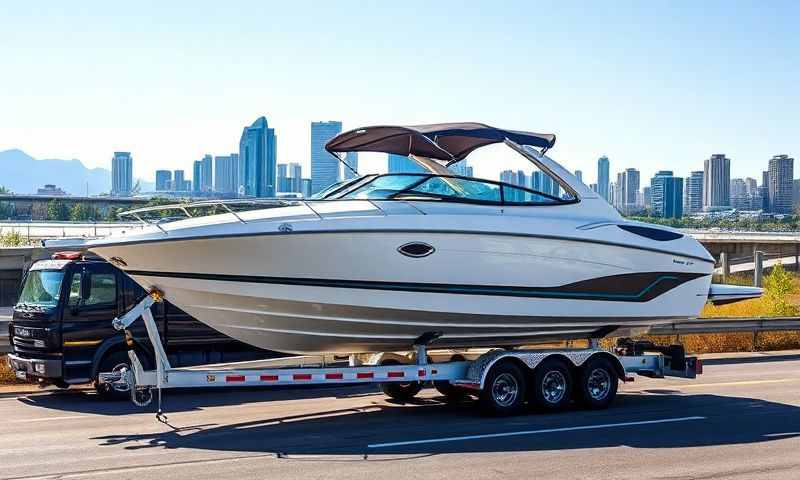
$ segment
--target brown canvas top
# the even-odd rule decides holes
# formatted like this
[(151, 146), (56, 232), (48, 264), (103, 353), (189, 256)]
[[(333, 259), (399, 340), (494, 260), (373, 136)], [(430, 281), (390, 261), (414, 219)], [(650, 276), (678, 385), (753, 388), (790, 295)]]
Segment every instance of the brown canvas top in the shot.
[(339, 134), (328, 142), (325, 147), (331, 153), (347, 152), (351, 151), (382, 152), (407, 156), (412, 154), (448, 162), (461, 160), (474, 150), (483, 146), (501, 142), (507, 139), (521, 145), (527, 145), (549, 149), (555, 144), (555, 135), (534, 133), (499, 129), (478, 123), (444, 123), (437, 124), (410, 126), (373, 126), (360, 128)]

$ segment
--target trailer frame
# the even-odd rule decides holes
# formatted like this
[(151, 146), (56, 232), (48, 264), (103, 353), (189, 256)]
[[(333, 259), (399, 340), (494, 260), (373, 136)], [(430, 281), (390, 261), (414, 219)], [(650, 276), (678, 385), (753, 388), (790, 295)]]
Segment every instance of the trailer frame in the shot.
[[(157, 418), (166, 421), (162, 410), (161, 391), (166, 388), (186, 388), (348, 384), (417, 385), (432, 381), (436, 385), (448, 384), (459, 391), (480, 396), (489, 389), (485, 383), (496, 365), (514, 364), (517, 369), (532, 374), (542, 364), (560, 363), (561, 368), (580, 369), (589, 362), (606, 361), (613, 369), (615, 395), (617, 379), (625, 382), (633, 380), (632, 373), (654, 378), (672, 377), (693, 378), (702, 372), (702, 364), (696, 357), (685, 357), (682, 346), (661, 347), (645, 342), (622, 339), (614, 351), (599, 348), (596, 339), (590, 339), (589, 348), (507, 349), (492, 349), (477, 353), (447, 351), (443, 354), (429, 349), (441, 333), (429, 332), (416, 339), (413, 352), (396, 353), (392, 352), (373, 354), (366, 360), (356, 355), (348, 355), (346, 364), (334, 357), (322, 355), (309, 355), (257, 361), (175, 368), (170, 365), (150, 308), (165, 297), (161, 291), (154, 289), (125, 314), (113, 320), (114, 329), (126, 331), (131, 369), (100, 373), (99, 382), (123, 385), (130, 389), (132, 401), (139, 406), (147, 406), (153, 399), (153, 389), (157, 392), (158, 407)], [(139, 317), (144, 321), (155, 359), (155, 370), (145, 370), (137, 355), (127, 329)], [(432, 359), (444, 356), (445, 361), (432, 363)]]

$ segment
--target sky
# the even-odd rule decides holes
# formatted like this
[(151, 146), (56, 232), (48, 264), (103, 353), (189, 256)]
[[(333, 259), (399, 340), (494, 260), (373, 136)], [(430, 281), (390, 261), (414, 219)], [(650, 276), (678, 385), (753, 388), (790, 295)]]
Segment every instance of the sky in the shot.
[[(3, 2), (0, 20), (0, 149), (19, 148), (38, 158), (78, 158), (90, 167), (109, 167), (115, 150), (132, 151), (135, 175), (152, 181), (156, 168), (191, 170), (191, 162), (206, 154), (222, 155), (237, 151), (242, 127), (264, 114), (278, 135), (278, 163), (299, 162), (308, 168), (310, 121), (341, 120), (346, 130), (366, 125), (477, 121), (504, 128), (557, 134), (558, 140), (550, 155), (570, 169), (582, 169), (587, 183), (596, 181), (596, 158), (607, 154), (613, 174), (630, 166), (641, 170), (644, 184), (656, 170), (671, 169), (680, 176), (702, 168), (703, 160), (716, 152), (730, 157), (732, 177), (759, 177), (771, 155), (785, 153), (800, 159), (800, 1), (542, 2), (522, 1), (288, 2), (252, 1), (224, 2)], [(503, 167), (482, 156), (476, 174), (493, 178)], [(380, 169), (375, 161), (365, 160), (363, 169)]]

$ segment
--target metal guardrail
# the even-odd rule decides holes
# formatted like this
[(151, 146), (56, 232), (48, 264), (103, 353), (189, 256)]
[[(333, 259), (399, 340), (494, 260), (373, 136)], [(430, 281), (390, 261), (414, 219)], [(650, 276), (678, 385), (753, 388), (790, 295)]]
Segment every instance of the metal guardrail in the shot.
[(800, 330), (800, 317), (744, 317), (740, 318), (711, 318), (683, 321), (654, 327), (649, 334), (658, 335), (728, 333), (748, 332), (755, 333), (773, 331), (783, 331)]
[(0, 354), (4, 353), (8, 353), (10, 350), (10, 341), (8, 335), (8, 325), (9, 319), (4, 318), (0, 318)]
[[(649, 334), (654, 335), (674, 335), (728, 333), (739, 333), (743, 332), (756, 333), (772, 331), (800, 331), (800, 317), (745, 317), (741, 318), (715, 318), (690, 320), (654, 327)], [(8, 320), (0, 320), (0, 353), (8, 353), (10, 349), (8, 333)]]

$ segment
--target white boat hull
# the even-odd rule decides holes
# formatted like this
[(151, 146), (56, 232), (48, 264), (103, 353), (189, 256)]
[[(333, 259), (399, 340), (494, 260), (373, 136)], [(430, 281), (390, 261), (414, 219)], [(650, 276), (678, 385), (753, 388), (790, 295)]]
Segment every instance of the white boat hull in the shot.
[[(518, 345), (534, 342), (608, 335), (619, 328), (644, 328), (696, 316), (707, 299), (713, 264), (673, 253), (585, 239), (558, 238), (490, 232), (454, 232), (439, 218), (439, 225), (417, 230), (297, 231), (135, 242), (93, 246), (92, 251), (115, 262), (143, 286), (164, 290), (168, 299), (201, 321), (234, 338), (259, 347), (289, 353), (398, 351), (410, 348), (416, 338), (430, 332), (442, 333), (435, 345), (452, 347)], [(436, 252), (423, 258), (411, 258), (398, 253), (397, 248), (412, 241), (433, 245)]]

